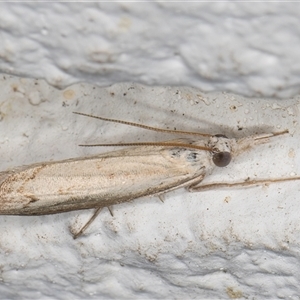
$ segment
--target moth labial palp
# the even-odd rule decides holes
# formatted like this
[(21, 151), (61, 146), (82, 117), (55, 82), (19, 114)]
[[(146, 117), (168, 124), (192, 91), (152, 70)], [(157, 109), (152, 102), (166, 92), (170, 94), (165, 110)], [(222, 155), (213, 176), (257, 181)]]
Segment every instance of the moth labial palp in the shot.
[[(90, 220), (74, 235), (74, 239), (82, 234), (103, 208), (133, 200), (145, 196), (158, 195), (183, 187), (191, 191), (201, 191), (203, 180), (207, 174), (211, 174), (216, 167), (226, 167), (235, 157), (260, 144), (267, 143), (271, 137), (288, 133), (287, 131), (262, 135), (255, 135), (240, 139), (230, 139), (223, 135), (212, 135), (204, 133), (168, 130), (125, 121), (111, 119), (89, 115), (81, 113), (76, 114), (155, 131), (181, 135), (186, 137), (169, 141), (113, 144), (95, 144), (82, 146), (121, 146), (126, 148), (97, 155), (52, 162), (47, 162), (16, 168), (0, 173), (0, 215), (42, 215), (60, 213), (69, 211), (96, 208), (96, 211)], [(293, 177), (288, 180), (300, 179), (300, 177)], [(274, 179), (275, 183), (284, 180)], [(219, 187), (216, 184), (213, 188)]]

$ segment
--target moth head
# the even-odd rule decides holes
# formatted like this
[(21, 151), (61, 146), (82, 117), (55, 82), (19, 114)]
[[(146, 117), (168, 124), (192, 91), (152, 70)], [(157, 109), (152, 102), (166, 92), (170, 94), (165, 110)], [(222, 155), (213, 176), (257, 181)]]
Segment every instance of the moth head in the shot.
[(232, 157), (231, 153), (232, 149), (232, 140), (228, 139), (229, 138), (224, 135), (220, 134), (218, 134), (210, 138), (210, 146), (212, 149), (212, 159), (214, 164), (219, 167), (226, 167), (231, 161)]

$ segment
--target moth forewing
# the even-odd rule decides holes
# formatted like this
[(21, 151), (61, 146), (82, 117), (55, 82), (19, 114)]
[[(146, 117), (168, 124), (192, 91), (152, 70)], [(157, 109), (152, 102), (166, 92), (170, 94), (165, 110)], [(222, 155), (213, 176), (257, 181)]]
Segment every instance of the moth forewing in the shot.
[(19, 169), (2, 174), (0, 185), (1, 200), (0, 207), (0, 214), (35, 215), (58, 213), (75, 210), (104, 207), (128, 201), (144, 196), (156, 194), (185, 185), (194, 179), (200, 176), (213, 167), (209, 152), (195, 149), (187, 149), (183, 147), (171, 147), (163, 146), (134, 147), (85, 158), (38, 164)]

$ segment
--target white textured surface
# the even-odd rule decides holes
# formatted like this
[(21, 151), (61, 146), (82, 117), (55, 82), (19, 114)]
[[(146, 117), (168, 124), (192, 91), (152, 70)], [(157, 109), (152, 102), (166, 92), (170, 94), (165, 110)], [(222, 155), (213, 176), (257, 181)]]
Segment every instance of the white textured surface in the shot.
[[(299, 261), (299, 182), (257, 188), (214, 191), (192, 194), (182, 190), (168, 194), (164, 204), (155, 198), (142, 199), (115, 207), (113, 219), (105, 210), (81, 239), (74, 241), (70, 236), (69, 227), (78, 228), (89, 218), (91, 212), (75, 212), (52, 216), (30, 217), (14, 217), (0, 216), (0, 298), (52, 299), (81, 298), (282, 298), (299, 299), (300, 266)], [(290, 97), (299, 93), (300, 70), (299, 47), (299, 3), (50, 3), (0, 3), (0, 72), (45, 79), (54, 86), (63, 87), (75, 82), (89, 82), (103, 86), (118, 82), (131, 81), (148, 84), (194, 86), (206, 91), (226, 90), (250, 96)], [(224, 179), (233, 181), (250, 177), (273, 177), (299, 174), (299, 96), (283, 101), (260, 99), (246, 99), (230, 94), (215, 93), (206, 94), (191, 88), (144, 87), (137, 85), (115, 85), (103, 90), (84, 83), (58, 91), (43, 82), (7, 77), (0, 82), (0, 146), (1, 170), (11, 167), (35, 162), (75, 157), (107, 150), (78, 148), (77, 144), (91, 141), (115, 142), (159, 139), (156, 134), (106, 123), (73, 115), (75, 110), (140, 122), (156, 126), (221, 133), (231, 136), (245, 136), (257, 131), (266, 132), (288, 128), (292, 135), (274, 140), (270, 145), (262, 146), (237, 160), (227, 168), (210, 176), (211, 180)]]
[(167, 2), (129, 3), (125, 2), (117, 3), (0, 3), (0, 70), (5, 73), (45, 79), (54, 86), (63, 87), (76, 82), (92, 82), (101, 86), (105, 86), (118, 82), (137, 82), (149, 85), (176, 85), (197, 87), (204, 91), (229, 91), (249, 96), (290, 97), (300, 92), (300, 38), (299, 18), (300, 14), (300, 3), (252, 3), (232, 3), (228, 2), (214, 3), (177, 3)]
[[(16, 216), (1, 216), (0, 255), (1, 276), (0, 292), (1, 298), (43, 299), (156, 298), (198, 299), (209, 298), (283, 298), (298, 299), (299, 292), (300, 266), (299, 181), (254, 188), (213, 191), (191, 194), (182, 189), (166, 195), (165, 204), (154, 198), (141, 199), (114, 207), (114, 218), (105, 209), (82, 238), (73, 241), (68, 228), (80, 228), (91, 215), (91, 211), (67, 213), (49, 216), (28, 217)], [(0, 145), (1, 171), (10, 167), (36, 162), (81, 156), (108, 150), (80, 148), (77, 144), (88, 142), (117, 142), (149, 140), (165, 140), (166, 136), (138, 129), (77, 116), (71, 111), (78, 111), (145, 123), (154, 126), (215, 133), (224, 133), (231, 137), (241, 137), (257, 132), (277, 131), (288, 128), (292, 134), (277, 139), (242, 156), (224, 169), (218, 169), (207, 180), (226, 180), (235, 181), (239, 179), (289, 176), (293, 173), (300, 174), (298, 153), (300, 137), (298, 124), (300, 103), (300, 97), (284, 101), (248, 99), (225, 93), (203, 93), (191, 88), (156, 88), (130, 84), (114, 85), (104, 90), (87, 84), (79, 84), (62, 91), (55, 90), (40, 80), (21, 79), (4, 76), (0, 82)]]

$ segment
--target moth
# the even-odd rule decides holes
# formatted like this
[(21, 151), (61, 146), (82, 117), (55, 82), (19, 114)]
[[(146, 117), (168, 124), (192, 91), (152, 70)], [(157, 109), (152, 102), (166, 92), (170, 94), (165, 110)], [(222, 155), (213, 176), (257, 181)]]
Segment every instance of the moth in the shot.
[(43, 215), (61, 213), (70, 211), (96, 208), (95, 213), (87, 223), (73, 236), (76, 238), (81, 235), (100, 212), (102, 208), (133, 200), (144, 196), (155, 195), (159, 196), (170, 191), (184, 187), (191, 192), (195, 192), (216, 187), (237, 185), (246, 186), (266, 183), (300, 179), (300, 177), (295, 177), (271, 179), (251, 180), (231, 184), (227, 183), (217, 183), (206, 185), (201, 184), (206, 175), (212, 174), (214, 169), (226, 166), (237, 156), (258, 145), (269, 142), (270, 138), (286, 134), (288, 130), (275, 133), (253, 135), (239, 139), (229, 138), (221, 134), (213, 135), (202, 133), (162, 129), (125, 121), (111, 119), (75, 112), (75, 114), (127, 125), (139, 127), (144, 129), (183, 135), (183, 138), (168, 141), (135, 143), (84, 145), (85, 146), (123, 146), (123, 149), (98, 155), (52, 162), (46, 162), (14, 168), (0, 173), (0, 215)]

